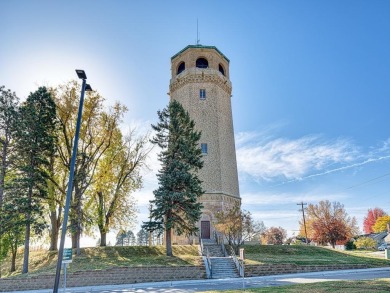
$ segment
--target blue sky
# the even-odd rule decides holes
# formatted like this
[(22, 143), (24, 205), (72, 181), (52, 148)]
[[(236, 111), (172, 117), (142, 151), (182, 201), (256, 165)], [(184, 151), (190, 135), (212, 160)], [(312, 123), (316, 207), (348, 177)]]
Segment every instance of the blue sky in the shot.
[[(41, 85), (53, 86), (75, 78), (75, 68), (84, 69), (93, 88), (99, 91), (107, 100), (107, 106), (118, 99), (130, 109), (124, 120), (124, 127), (137, 124), (142, 132), (157, 120), (156, 111), (167, 105), (170, 74), (170, 57), (186, 46), (196, 42), (196, 23), (199, 19), (200, 44), (215, 46), (231, 60), (230, 69), (233, 92), (232, 102), (240, 185), (243, 207), (268, 226), (283, 226), (291, 235), (296, 232), (301, 215), (296, 204), (301, 201), (313, 203), (326, 199), (343, 203), (348, 213), (357, 217), (360, 227), (367, 208), (380, 207), (389, 213), (390, 161), (390, 101), (390, 1), (115, 1), (27, 1), (9, 0), (0, 2), (1, 17), (0, 22), (0, 84), (15, 91), (22, 99)], [(141, 210), (139, 221), (145, 219), (146, 205), (156, 185), (155, 172), (158, 166), (152, 157), (150, 163), (153, 171), (145, 173), (144, 189), (136, 194)]]

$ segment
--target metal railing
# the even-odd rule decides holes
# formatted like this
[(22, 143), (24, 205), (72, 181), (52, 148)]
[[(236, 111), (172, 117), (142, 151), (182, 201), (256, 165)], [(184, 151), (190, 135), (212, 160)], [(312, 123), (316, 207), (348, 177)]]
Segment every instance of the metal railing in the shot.
[(205, 264), (207, 266), (206, 269), (206, 273), (209, 273), (207, 277), (210, 278), (212, 278), (212, 267), (209, 250), (208, 250), (207, 246), (206, 249), (203, 244), (203, 242), (201, 238), (199, 238), (200, 242), (201, 253), (203, 257), (204, 255), (206, 259)]
[(224, 256), (224, 257), (228, 256), (228, 254), (226, 250), (226, 248), (223, 241), (221, 241), (221, 246), (222, 252)]
[(218, 234), (215, 230), (214, 233), (214, 238), (217, 244), (221, 245), (221, 249), (224, 257), (228, 256), (228, 254), (225, 247), (224, 242), (223, 236), (222, 235), (218, 235)]
[(216, 231), (214, 231), (213, 234), (214, 240), (215, 240), (218, 245), (219, 243), (219, 239), (218, 235)]
[(235, 253), (234, 249), (230, 246), (230, 255), (232, 258), (233, 262), (234, 262), (237, 269), (241, 278), (242, 277), (244, 276), (244, 260), (242, 260), (241, 264)]
[(212, 265), (209, 252), (208, 248), (206, 248), (206, 257), (208, 268), (210, 273), (209, 278), (212, 278)]

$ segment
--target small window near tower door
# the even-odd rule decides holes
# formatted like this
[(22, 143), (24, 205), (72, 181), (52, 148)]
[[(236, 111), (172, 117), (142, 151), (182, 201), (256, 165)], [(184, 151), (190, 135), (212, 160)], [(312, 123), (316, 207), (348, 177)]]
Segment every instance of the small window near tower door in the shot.
[(201, 143), (201, 148), (202, 154), (207, 154), (208, 152), (208, 148), (207, 143)]
[(206, 98), (206, 89), (200, 89), (200, 91), (199, 96), (201, 100), (205, 100)]

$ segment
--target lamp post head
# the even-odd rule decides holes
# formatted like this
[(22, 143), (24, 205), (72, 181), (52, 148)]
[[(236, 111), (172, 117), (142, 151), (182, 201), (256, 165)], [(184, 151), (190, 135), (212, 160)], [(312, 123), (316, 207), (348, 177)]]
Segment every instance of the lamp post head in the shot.
[(91, 84), (86, 84), (85, 87), (85, 91), (92, 91), (92, 89), (90, 85)]
[(84, 71), (85, 70), (77, 69), (76, 68), (76, 72), (79, 78), (82, 79), (87, 79), (87, 77)]

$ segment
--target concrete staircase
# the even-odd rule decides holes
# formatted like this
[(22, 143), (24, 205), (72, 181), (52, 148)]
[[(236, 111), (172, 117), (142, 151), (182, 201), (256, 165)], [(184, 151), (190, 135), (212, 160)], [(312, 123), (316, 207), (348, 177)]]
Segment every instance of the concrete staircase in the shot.
[(233, 278), (237, 278), (240, 277), (237, 271), (236, 267), (232, 258), (230, 257), (213, 257), (211, 258), (212, 270), (212, 278), (215, 279)]
[(204, 250), (202, 255), (206, 256), (206, 251), (208, 250), (211, 263), (212, 271), (212, 279), (234, 278), (238, 278), (239, 276), (238, 272), (234, 263), (233, 259), (229, 256), (225, 257), (222, 250), (221, 245), (217, 244), (214, 240), (206, 239), (202, 239)]
[(208, 239), (204, 239), (202, 240), (204, 249), (203, 255), (206, 256), (206, 251), (208, 250), (210, 258), (211, 257), (224, 257), (221, 246), (218, 244), (213, 240)]

